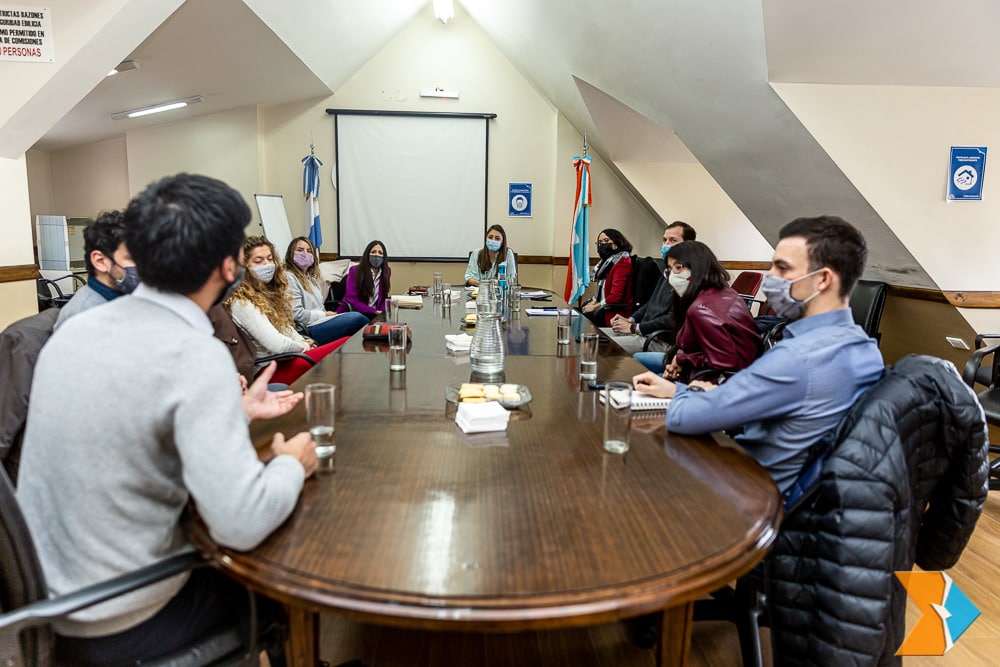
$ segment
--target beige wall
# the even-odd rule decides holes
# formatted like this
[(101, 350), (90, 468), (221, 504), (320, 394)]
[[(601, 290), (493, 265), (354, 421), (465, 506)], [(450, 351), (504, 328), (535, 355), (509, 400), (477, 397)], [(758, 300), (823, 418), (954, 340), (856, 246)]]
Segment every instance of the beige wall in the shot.
[(100, 211), (124, 208), (130, 200), (125, 137), (113, 139), (55, 152), (49, 154), (52, 180), (52, 213), (72, 217), (95, 217)]

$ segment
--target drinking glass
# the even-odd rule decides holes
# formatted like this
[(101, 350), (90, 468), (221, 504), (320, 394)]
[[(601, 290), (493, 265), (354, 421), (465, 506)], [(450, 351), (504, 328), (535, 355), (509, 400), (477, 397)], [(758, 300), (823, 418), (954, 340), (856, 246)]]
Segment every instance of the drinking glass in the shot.
[(569, 309), (559, 309), (557, 312), (557, 344), (568, 344), (570, 341), (571, 331), (570, 327), (571, 323), (572, 311)]
[(323, 472), (333, 472), (335, 468), (336, 438), (335, 433), (335, 385), (323, 383), (313, 383), (306, 386), (305, 391), (305, 400), (307, 424), (310, 433), (316, 446), (316, 452), (319, 463), (318, 471)]
[(589, 380), (597, 378), (597, 359), (599, 344), (599, 335), (595, 333), (582, 333), (581, 338), (580, 361), (580, 378)]
[(444, 309), (450, 309), (452, 301), (452, 285), (449, 283), (442, 283), (442, 304)]
[(442, 272), (433, 272), (432, 291), (432, 296), (434, 300), (438, 300), (441, 298), (442, 284)]
[(393, 325), (389, 327), (389, 367), (390, 371), (404, 371), (406, 368), (406, 354), (407, 332), (405, 325)]
[(521, 309), (521, 285), (515, 284), (510, 286), (510, 297), (511, 307), (514, 312), (519, 312)]
[(399, 301), (391, 298), (385, 298), (385, 302), (383, 314), (386, 322), (399, 322)]
[[(608, 382), (605, 388), (606, 393), (603, 438), (603, 448), (610, 453), (623, 454), (629, 450), (629, 441), (631, 425), (631, 384), (624, 382)], [(625, 399), (616, 405), (612, 400), (612, 396), (620, 397)]]

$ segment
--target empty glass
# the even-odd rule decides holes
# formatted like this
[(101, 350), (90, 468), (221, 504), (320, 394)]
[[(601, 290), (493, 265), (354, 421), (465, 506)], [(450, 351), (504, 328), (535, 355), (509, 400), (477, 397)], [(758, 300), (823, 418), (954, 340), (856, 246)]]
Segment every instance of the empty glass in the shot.
[(305, 391), (305, 402), (307, 423), (309, 431), (316, 446), (316, 452), (319, 463), (318, 470), (322, 472), (333, 472), (335, 465), (334, 459), (336, 450), (335, 425), (335, 385), (323, 383), (314, 383), (306, 386)]
[(395, 300), (390, 297), (385, 300), (383, 315), (386, 322), (399, 322), (399, 304), (398, 300)]
[(432, 289), (432, 296), (434, 300), (440, 300), (441, 296), (442, 286), (442, 272), (433, 272)]
[(632, 388), (631, 384), (624, 382), (608, 382), (606, 386), (605, 408), (603, 438), (603, 448), (610, 453), (623, 454), (629, 450), (629, 442), (631, 426), (631, 396)]

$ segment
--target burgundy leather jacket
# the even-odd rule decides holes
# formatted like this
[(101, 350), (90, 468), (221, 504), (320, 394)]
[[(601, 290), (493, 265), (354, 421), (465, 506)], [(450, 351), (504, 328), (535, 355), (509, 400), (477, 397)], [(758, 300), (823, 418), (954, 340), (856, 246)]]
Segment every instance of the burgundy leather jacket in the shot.
[(755, 323), (745, 301), (731, 288), (727, 287), (722, 289), (707, 288), (697, 296), (687, 310), (683, 323), (677, 333), (676, 342), (679, 348), (676, 359), (684, 370), (684, 376), (706, 369), (737, 371), (749, 366), (762, 352), (762, 342)]

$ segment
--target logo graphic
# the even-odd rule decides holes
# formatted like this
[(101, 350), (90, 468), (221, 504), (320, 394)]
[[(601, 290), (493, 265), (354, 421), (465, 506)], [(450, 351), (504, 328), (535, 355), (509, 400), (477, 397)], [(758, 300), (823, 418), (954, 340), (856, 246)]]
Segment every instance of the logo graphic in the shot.
[(962, 190), (969, 190), (974, 187), (978, 180), (978, 175), (976, 171), (973, 167), (966, 165), (957, 170), (953, 177), (953, 181), (956, 187)]
[(922, 614), (895, 654), (901, 656), (943, 656), (979, 616), (981, 612), (958, 587), (948, 575), (942, 572), (897, 572), (896, 575)]

